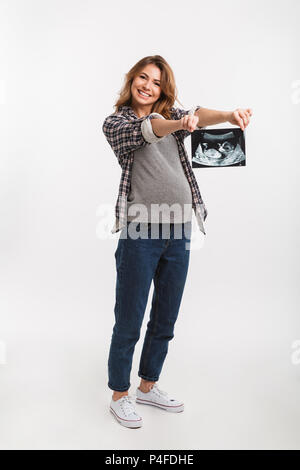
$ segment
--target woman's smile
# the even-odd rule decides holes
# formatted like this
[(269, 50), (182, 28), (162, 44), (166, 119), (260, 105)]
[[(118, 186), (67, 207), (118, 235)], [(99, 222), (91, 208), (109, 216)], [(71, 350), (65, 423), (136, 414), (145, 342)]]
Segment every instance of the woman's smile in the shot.
[(152, 95), (150, 95), (146, 93), (141, 90), (138, 90), (139, 95), (143, 97), (143, 98), (147, 98), (146, 99), (150, 97)]

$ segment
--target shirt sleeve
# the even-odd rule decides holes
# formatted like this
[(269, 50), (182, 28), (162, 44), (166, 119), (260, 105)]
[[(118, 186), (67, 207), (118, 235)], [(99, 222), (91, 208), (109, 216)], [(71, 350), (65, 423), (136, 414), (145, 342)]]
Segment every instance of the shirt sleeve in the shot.
[(148, 119), (146, 119), (142, 122), (141, 126), (141, 130), (144, 137), (147, 142), (152, 143), (158, 142), (160, 140), (166, 136), (157, 136), (154, 132), (152, 127), (151, 120), (153, 118), (158, 118), (165, 119), (161, 114), (153, 112), (148, 117)]
[[(180, 108), (173, 107), (172, 110), (172, 119), (176, 120), (180, 120), (183, 116), (188, 115), (192, 115), (197, 110), (201, 108), (202, 107), (198, 105), (196, 106), (195, 106), (189, 110), (185, 110)], [(191, 135), (191, 132), (187, 130), (180, 130), (175, 132), (176, 135), (182, 140), (183, 140), (190, 135)], [(201, 126), (197, 126), (196, 129), (201, 129), (206, 128), (205, 126), (199, 127)]]
[(164, 119), (164, 117), (157, 113), (151, 113), (151, 114), (132, 120), (128, 120), (126, 116), (118, 115), (110, 115), (103, 121), (102, 130), (108, 142), (119, 161), (122, 160), (123, 156), (144, 146), (162, 139), (165, 136), (159, 137), (154, 134), (150, 120), (159, 117)]

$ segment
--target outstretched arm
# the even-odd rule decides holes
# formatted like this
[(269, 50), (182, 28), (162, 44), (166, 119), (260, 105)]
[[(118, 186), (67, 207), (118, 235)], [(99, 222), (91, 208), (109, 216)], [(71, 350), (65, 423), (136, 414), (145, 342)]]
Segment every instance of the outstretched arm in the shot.
[(173, 120), (161, 119), (153, 118), (151, 122), (153, 131), (158, 137), (162, 137), (182, 129), (182, 125), (180, 120)]
[(234, 111), (222, 111), (205, 108), (202, 107), (196, 111), (195, 111), (194, 115), (198, 117), (198, 123), (197, 125), (202, 127), (216, 124), (224, 122), (229, 122), (232, 124), (239, 125), (243, 131), (248, 124), (249, 124), (252, 113), (252, 109), (249, 108), (245, 109), (239, 108)]
[(202, 128), (207, 126), (225, 122), (240, 126), (243, 131), (246, 128), (250, 121), (250, 117), (252, 116), (252, 109), (249, 108), (245, 109), (239, 108), (233, 111), (223, 111), (205, 108), (197, 106), (195, 111), (191, 109), (191, 112), (182, 110), (178, 108), (176, 110), (176, 120), (152, 119), (152, 128), (156, 136), (161, 137), (177, 131), (183, 138), (187, 136), (197, 128)]
[(197, 126), (198, 117), (194, 116), (195, 111), (202, 107), (199, 105), (197, 105), (192, 108), (187, 110), (172, 106), (171, 111), (172, 120), (162, 120), (159, 122), (158, 118), (151, 121), (153, 129), (156, 135), (160, 136), (164, 136), (170, 133), (174, 133), (182, 140), (191, 134), (196, 128), (201, 126)]

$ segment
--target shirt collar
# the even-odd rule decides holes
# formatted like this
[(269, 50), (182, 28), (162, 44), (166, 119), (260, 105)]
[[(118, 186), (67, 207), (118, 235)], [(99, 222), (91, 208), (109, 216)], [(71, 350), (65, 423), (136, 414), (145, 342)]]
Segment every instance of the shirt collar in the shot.
[(123, 112), (121, 113), (126, 114), (132, 117), (137, 119), (138, 117), (135, 113), (131, 107), (132, 106), (124, 105), (119, 108), (119, 112)]

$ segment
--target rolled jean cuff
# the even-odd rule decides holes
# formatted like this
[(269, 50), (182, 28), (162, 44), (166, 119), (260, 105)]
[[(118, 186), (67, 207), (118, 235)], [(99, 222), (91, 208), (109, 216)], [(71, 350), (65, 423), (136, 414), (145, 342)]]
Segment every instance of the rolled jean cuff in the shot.
[(146, 376), (142, 374), (138, 373), (138, 376), (143, 379), (148, 381), (155, 382), (159, 380), (159, 377), (153, 377), (155, 378), (147, 376)]
[(111, 390), (116, 391), (122, 392), (125, 391), (129, 390), (129, 389), (131, 385), (130, 383), (129, 386), (125, 387), (116, 387), (112, 386), (108, 381), (108, 386)]

